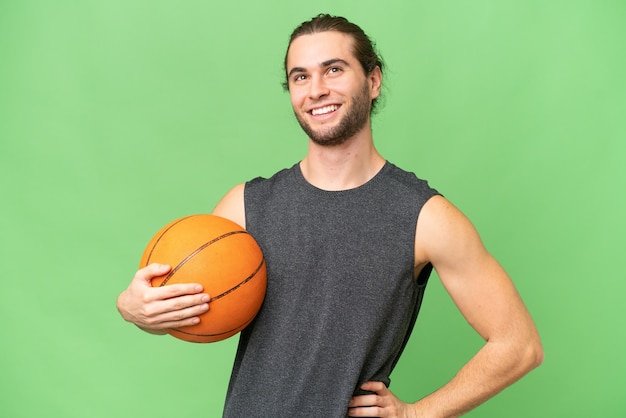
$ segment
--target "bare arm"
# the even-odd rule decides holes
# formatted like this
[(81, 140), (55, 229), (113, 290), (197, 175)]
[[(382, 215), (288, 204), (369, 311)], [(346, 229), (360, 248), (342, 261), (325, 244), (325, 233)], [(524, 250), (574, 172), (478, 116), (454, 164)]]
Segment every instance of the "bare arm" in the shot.
[(229, 219), (245, 228), (245, 218), (244, 195), (245, 184), (239, 184), (231, 189), (218, 203), (214, 209), (212, 214)]
[(508, 275), (495, 259), (485, 249), (475, 229), (466, 217), (443, 197), (434, 197), (426, 204), (418, 222), (416, 248), (416, 259), (431, 260), (444, 286), (467, 321), (487, 342), (472, 359), (464, 365), (449, 383), (416, 403), (417, 416), (438, 417), (448, 417), (459, 416), (479, 405), (519, 379), (542, 362), (543, 352), (539, 336), (533, 321)]

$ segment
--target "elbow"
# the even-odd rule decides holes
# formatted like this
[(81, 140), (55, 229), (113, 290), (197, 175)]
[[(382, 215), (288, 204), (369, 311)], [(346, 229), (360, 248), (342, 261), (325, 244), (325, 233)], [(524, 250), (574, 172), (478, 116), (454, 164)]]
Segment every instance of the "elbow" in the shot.
[(543, 363), (544, 359), (544, 351), (542, 345), (540, 341), (538, 341), (534, 350), (533, 355), (534, 353), (533, 360), (534, 358), (533, 368), (535, 368), (539, 366)]
[(538, 336), (531, 339), (525, 344), (524, 357), (523, 363), (526, 367), (527, 371), (529, 371), (538, 367), (543, 363), (544, 359), (544, 352), (543, 347), (540, 340)]
[(544, 360), (544, 352), (541, 341), (537, 333), (533, 333), (534, 335), (519, 336), (511, 341), (509, 341), (508, 348), (505, 352), (511, 366), (511, 371), (519, 378), (525, 375), (542, 364)]

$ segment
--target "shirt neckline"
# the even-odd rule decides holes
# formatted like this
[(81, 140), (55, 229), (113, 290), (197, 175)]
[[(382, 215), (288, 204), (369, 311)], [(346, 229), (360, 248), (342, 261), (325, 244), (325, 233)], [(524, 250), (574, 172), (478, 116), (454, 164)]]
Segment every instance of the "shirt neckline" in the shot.
[(390, 169), (391, 165), (386, 159), (384, 164), (378, 172), (370, 179), (361, 185), (352, 188), (340, 190), (325, 190), (311, 184), (303, 175), (300, 165), (301, 161), (300, 161), (294, 165), (294, 171), (297, 181), (308, 190), (321, 195), (326, 195), (326, 196), (356, 193), (362, 190), (368, 189), (371, 185), (377, 182), (384, 174), (384, 173)]

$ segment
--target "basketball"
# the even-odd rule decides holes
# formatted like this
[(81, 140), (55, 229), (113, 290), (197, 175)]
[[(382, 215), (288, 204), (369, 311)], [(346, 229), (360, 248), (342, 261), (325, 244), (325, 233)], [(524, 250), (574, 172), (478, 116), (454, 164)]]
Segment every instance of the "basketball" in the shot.
[(227, 219), (215, 215), (202, 214), (184, 217), (173, 221), (163, 227), (151, 240), (145, 249), (140, 262), (140, 269), (152, 263), (167, 264), (171, 266), (169, 274), (152, 279), (152, 287), (171, 285), (177, 283), (200, 283), (204, 288), (204, 293), (210, 294), (209, 310), (200, 316), (200, 322), (196, 325), (167, 330), (169, 334), (179, 339), (192, 342), (205, 343), (220, 341), (235, 335), (251, 323), (261, 307), (265, 294), (267, 281), (266, 266), (262, 251), (253, 237), (239, 225)]

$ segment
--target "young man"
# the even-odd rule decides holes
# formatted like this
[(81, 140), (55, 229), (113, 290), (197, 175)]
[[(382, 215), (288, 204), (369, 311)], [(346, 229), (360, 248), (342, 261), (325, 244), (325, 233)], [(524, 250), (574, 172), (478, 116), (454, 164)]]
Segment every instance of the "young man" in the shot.
[[(218, 204), (212, 213), (232, 220), (247, 228), (262, 246), (268, 265), (268, 287), (265, 302), (255, 321), (241, 335), (224, 411), (226, 417), (339, 417), (343, 416), (392, 417), (456, 417), (484, 402), (541, 363), (543, 352), (534, 323), (505, 271), (486, 250), (469, 220), (427, 183), (387, 162), (374, 147), (369, 116), (381, 92), (383, 65), (369, 39), (359, 27), (339, 17), (321, 15), (299, 26), (293, 33), (285, 59), (286, 82), (295, 115), (309, 139), (309, 151), (301, 162), (266, 179), (259, 178), (233, 188)], [(461, 313), (487, 342), (448, 384), (413, 404), (402, 402), (388, 388), (390, 375), (408, 339), (417, 316), (426, 283), (433, 266)], [(209, 297), (195, 284), (151, 288), (150, 278), (166, 273), (170, 266), (152, 265), (140, 270), (117, 302), (122, 316), (146, 331), (161, 334), (165, 329), (198, 323), (198, 315), (209, 309)]]

